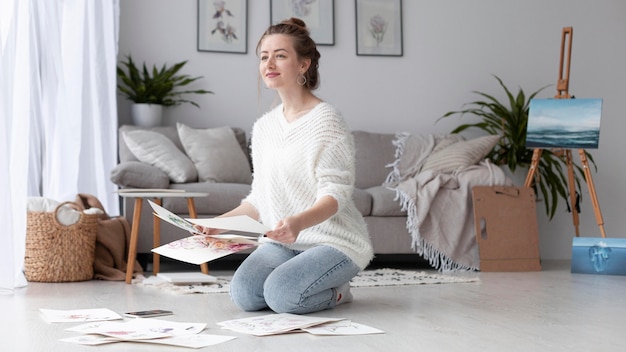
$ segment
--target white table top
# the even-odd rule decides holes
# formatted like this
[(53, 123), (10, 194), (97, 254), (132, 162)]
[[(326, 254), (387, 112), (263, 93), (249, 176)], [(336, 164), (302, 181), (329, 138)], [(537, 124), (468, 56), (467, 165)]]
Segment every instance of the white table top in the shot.
[(192, 198), (205, 197), (209, 195), (209, 193), (203, 192), (160, 192), (156, 191), (144, 192), (132, 191), (134, 192), (117, 192), (121, 197), (142, 198)]

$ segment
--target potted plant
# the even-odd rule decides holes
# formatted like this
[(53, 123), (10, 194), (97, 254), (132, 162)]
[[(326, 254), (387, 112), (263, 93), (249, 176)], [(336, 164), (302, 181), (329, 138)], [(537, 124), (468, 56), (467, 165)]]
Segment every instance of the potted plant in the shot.
[[(461, 115), (469, 114), (479, 117), (480, 121), (475, 123), (463, 124), (454, 129), (451, 133), (458, 133), (470, 128), (477, 128), (494, 135), (501, 135), (501, 139), (487, 156), (495, 165), (506, 165), (512, 173), (519, 167), (528, 168), (532, 162), (533, 150), (525, 147), (529, 107), (530, 101), (540, 92), (548, 86), (544, 86), (527, 97), (521, 88), (515, 97), (504, 84), (500, 78), (494, 75), (500, 85), (506, 94), (507, 101), (501, 102), (491, 95), (483, 92), (473, 91), (484, 99), (465, 104), (468, 108), (449, 112), (440, 117), (437, 121), (457, 114)], [(536, 195), (540, 190), (548, 217), (552, 219), (558, 206), (559, 198), (563, 198), (569, 207), (567, 165), (564, 153), (544, 149), (541, 154), (533, 185)], [(575, 165), (575, 181), (576, 191), (580, 196), (580, 178), (584, 179), (584, 172), (580, 166)], [(596, 166), (591, 155), (587, 154), (588, 159)]]
[[(136, 65), (130, 54), (117, 67), (117, 74), (119, 81), (117, 86), (120, 92), (133, 102), (132, 111), (133, 121), (137, 124), (149, 127), (159, 125), (161, 120), (162, 107), (178, 105), (185, 103), (189, 103), (199, 108), (196, 102), (183, 98), (184, 94), (208, 94), (213, 92), (201, 89), (195, 90), (178, 90), (203, 77), (191, 77), (185, 74), (178, 74), (187, 61), (180, 62), (168, 67), (164, 64), (159, 70), (154, 64), (150, 71), (144, 62), (141, 71)], [(141, 115), (142, 112), (147, 115)]]

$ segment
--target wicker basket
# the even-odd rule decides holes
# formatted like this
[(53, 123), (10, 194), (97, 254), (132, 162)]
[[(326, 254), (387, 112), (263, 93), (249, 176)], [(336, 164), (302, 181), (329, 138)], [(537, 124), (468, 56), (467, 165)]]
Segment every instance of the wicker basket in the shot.
[(86, 214), (81, 211), (79, 220), (75, 223), (67, 226), (60, 223), (57, 218), (57, 213), (61, 207), (68, 204), (80, 209), (74, 202), (63, 202), (52, 212), (27, 212), (27, 226), (24, 273), (27, 280), (37, 282), (65, 282), (90, 280), (95, 276), (93, 267), (99, 214)]

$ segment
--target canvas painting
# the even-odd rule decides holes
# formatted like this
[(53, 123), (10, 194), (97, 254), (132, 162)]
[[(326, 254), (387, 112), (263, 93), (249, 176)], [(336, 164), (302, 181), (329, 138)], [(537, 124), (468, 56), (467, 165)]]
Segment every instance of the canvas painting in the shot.
[(607, 238), (585, 237), (574, 237), (572, 245), (572, 250), (571, 273), (578, 273), (612, 275), (626, 275), (626, 239), (622, 238)]
[(527, 131), (526, 147), (533, 148), (598, 149), (599, 141), (602, 99), (532, 99), (530, 103)]

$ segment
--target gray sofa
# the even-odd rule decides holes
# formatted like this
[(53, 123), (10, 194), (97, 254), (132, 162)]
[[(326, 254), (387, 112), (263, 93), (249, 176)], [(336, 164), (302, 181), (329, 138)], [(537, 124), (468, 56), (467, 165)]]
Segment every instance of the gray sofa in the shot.
[[(391, 169), (386, 166), (394, 161), (395, 148), (392, 142), (396, 135), (353, 131), (356, 148), (356, 174), (354, 198), (358, 208), (366, 220), (376, 254), (380, 256), (386, 254), (401, 255), (412, 254), (409, 258), (420, 259), (411, 248), (411, 237), (406, 228), (406, 212), (401, 210), (398, 200), (394, 200), (395, 192), (382, 186)], [(194, 199), (199, 217), (212, 217), (234, 208), (249, 192), (251, 185), (244, 183), (210, 182), (198, 182), (172, 183), (167, 174), (158, 168), (138, 160), (128, 146), (123, 135), (125, 131), (146, 130), (136, 126), (124, 125), (119, 128), (119, 164), (111, 171), (111, 180), (121, 188), (168, 188), (199, 192), (209, 192), (209, 197)], [(149, 253), (152, 248), (152, 223), (151, 208), (144, 204), (142, 211), (138, 249), (138, 253)], [(186, 153), (175, 126), (153, 127), (148, 130), (160, 133), (170, 139), (181, 152)], [(161, 225), (161, 243), (167, 243), (187, 235), (184, 231), (165, 223)], [(177, 198), (167, 198), (163, 200), (163, 207), (183, 216), (188, 216), (186, 200)], [(237, 142), (249, 160), (247, 134), (239, 128), (233, 128)], [(134, 205), (132, 198), (126, 198), (122, 204), (123, 215), (132, 223)]]

